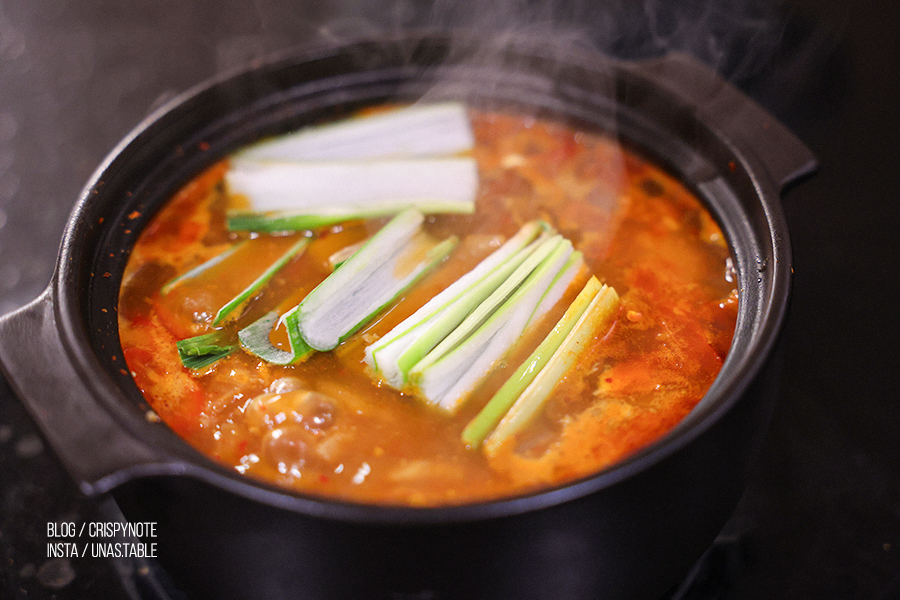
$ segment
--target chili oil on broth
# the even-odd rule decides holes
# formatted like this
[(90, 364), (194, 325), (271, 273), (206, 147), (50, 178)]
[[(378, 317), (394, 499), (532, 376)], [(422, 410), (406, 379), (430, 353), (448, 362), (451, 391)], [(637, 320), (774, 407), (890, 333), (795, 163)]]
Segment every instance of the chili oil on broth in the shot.
[[(461, 242), (447, 260), (372, 322), (332, 352), (317, 353), (302, 363), (279, 367), (240, 351), (195, 372), (182, 367), (175, 342), (207, 331), (216, 309), (230, 299), (230, 290), (208, 289), (193, 297), (159, 294), (164, 283), (250, 236), (227, 231), (224, 213), (236, 201), (225, 194), (222, 179), (228, 163), (217, 164), (193, 180), (163, 207), (140, 236), (125, 271), (118, 310), (122, 348), (136, 384), (155, 411), (173, 430), (208, 456), (247, 475), (302, 492), (368, 503), (430, 505), (465, 503), (527, 492), (595, 473), (661, 437), (691, 410), (711, 386), (729, 350), (737, 316), (737, 290), (727, 274), (728, 247), (720, 229), (695, 196), (673, 177), (604, 136), (574, 130), (554, 122), (512, 115), (471, 111), (480, 181), (475, 215), (429, 216), (425, 226), (437, 236), (457, 235)], [(459, 438), (462, 429), (556, 322), (577, 291), (572, 288), (455, 415), (449, 415), (373, 380), (364, 368), (363, 349), (472, 267), (529, 220), (544, 219), (582, 251), (590, 272), (619, 292), (620, 305), (610, 330), (584, 353), (528, 433), (493, 456), (466, 448)], [(279, 272), (228, 327), (243, 327), (273, 308), (283, 312), (296, 304), (328, 274), (327, 258), (336, 250), (363, 240), (385, 221), (348, 222), (317, 232), (305, 252)], [(267, 241), (274, 248), (287, 248), (302, 232)]]

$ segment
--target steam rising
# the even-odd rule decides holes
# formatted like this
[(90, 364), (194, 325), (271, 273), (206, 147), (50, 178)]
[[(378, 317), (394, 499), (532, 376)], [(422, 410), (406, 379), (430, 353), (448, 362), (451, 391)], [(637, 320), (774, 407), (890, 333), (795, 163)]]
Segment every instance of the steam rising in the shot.
[(688, 53), (716, 70), (725, 78), (735, 82), (754, 77), (769, 68), (781, 45), (787, 21), (776, 3), (769, 0), (688, 0), (673, 2), (658, 0), (569, 0), (547, 1), (519, 0), (435, 0), (428, 2), (405, 0), (375, 3), (340, 0), (334, 4), (334, 17), (320, 29), (321, 36), (332, 41), (369, 34), (390, 34), (409, 27), (457, 29), (476, 33), (496, 42), (507, 37), (552, 41), (554, 46), (588, 47), (614, 56), (631, 59), (649, 58), (672, 52)]
[[(357, 0), (337, 0), (327, 3), (317, 34), (326, 43), (339, 45), (365, 38), (394, 38), (411, 29), (463, 33), (468, 43), (476, 39), (478, 52), (466, 54), (466, 60), (488, 65), (506, 60), (498, 54), (511, 40), (539, 50), (544, 58), (556, 58), (561, 66), (576, 52), (597, 51), (615, 58), (634, 60), (655, 58), (671, 53), (687, 54), (745, 90), (755, 87), (766, 92), (776, 91), (778, 100), (789, 99), (797, 93), (783, 87), (784, 80), (771, 79), (774, 73), (791, 73), (795, 79), (788, 84), (796, 88), (811, 57), (803, 46), (786, 58), (784, 51), (790, 18), (775, 0), (487, 0), (383, 0), (375, 2), (361, 2)], [(609, 192), (595, 201), (611, 215), (620, 214), (617, 195)], [(501, 82), (488, 79), (478, 83), (479, 91), (494, 95), (484, 87), (505, 85)], [(424, 99), (439, 99), (446, 91), (439, 82)]]

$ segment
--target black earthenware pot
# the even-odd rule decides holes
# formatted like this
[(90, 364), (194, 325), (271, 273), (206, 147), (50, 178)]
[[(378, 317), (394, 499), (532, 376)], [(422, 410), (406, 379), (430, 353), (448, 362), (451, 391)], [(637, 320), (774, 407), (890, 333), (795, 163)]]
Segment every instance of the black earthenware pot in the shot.
[[(0, 319), (0, 360), (7, 378), (82, 491), (90, 495), (112, 493), (130, 520), (156, 522), (157, 559), (194, 598), (321, 598), (608, 599), (660, 597), (701, 556), (733, 511), (767, 422), (778, 373), (779, 340), (788, 309), (792, 260), (779, 198), (785, 186), (815, 168), (812, 154), (765, 111), (705, 68), (682, 56), (625, 64), (583, 50), (509, 41), (502, 45), (455, 36), (410, 34), (406, 37), (355, 42), (280, 59), (213, 82), (185, 94), (146, 121), (116, 148), (86, 187), (66, 228), (55, 275), (47, 291), (31, 304)], [(200, 170), (250, 141), (374, 102), (458, 98), (479, 106), (519, 109), (565, 118), (586, 127), (610, 130), (686, 182), (715, 213), (729, 239), (740, 285), (740, 311), (734, 343), (718, 380), (693, 412), (665, 438), (597, 475), (540, 493), (493, 502), (442, 508), (391, 508), (330, 501), (294, 494), (248, 479), (203, 457), (162, 424), (146, 419), (147, 406), (127, 371), (118, 340), (116, 310), (123, 266), (138, 233), (164, 201)]]

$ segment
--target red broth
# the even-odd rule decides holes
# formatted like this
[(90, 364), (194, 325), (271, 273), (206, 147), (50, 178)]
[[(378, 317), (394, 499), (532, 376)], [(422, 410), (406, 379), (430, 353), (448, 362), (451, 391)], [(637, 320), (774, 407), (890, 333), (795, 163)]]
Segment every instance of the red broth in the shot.
[[(474, 215), (428, 216), (425, 227), (439, 237), (456, 234), (461, 241), (448, 260), (341, 346), (292, 366), (271, 365), (241, 351), (195, 371), (181, 364), (175, 341), (209, 331), (213, 313), (241, 287), (237, 280), (222, 288), (199, 283), (184, 288), (192, 293), (159, 294), (165, 282), (249, 237), (226, 230), (224, 214), (237, 201), (227, 196), (221, 183), (227, 163), (216, 165), (187, 185), (166, 204), (139, 237), (126, 269), (118, 311), (122, 347), (133, 378), (157, 415), (187, 441), (213, 459), (244, 474), (299, 492), (366, 503), (418, 505), (458, 504), (524, 493), (595, 473), (663, 436), (695, 406), (712, 384), (730, 348), (737, 315), (737, 298), (726, 241), (715, 220), (688, 189), (667, 173), (606, 137), (529, 117), (471, 111), (481, 183)], [(611, 327), (585, 351), (528, 432), (493, 456), (468, 448), (459, 440), (462, 429), (551, 327), (577, 292), (574, 288), (527, 336), (515, 354), (504, 361), (457, 414), (449, 415), (373, 380), (362, 361), (364, 348), (473, 266), (524, 223), (543, 218), (583, 252), (590, 272), (617, 291), (621, 302)], [(270, 310), (291, 308), (328, 274), (327, 258), (339, 248), (362, 241), (385, 221), (349, 222), (316, 232), (306, 252), (283, 269), (248, 305), (232, 327), (244, 326)], [(252, 240), (271, 255), (289, 246), (300, 233)]]

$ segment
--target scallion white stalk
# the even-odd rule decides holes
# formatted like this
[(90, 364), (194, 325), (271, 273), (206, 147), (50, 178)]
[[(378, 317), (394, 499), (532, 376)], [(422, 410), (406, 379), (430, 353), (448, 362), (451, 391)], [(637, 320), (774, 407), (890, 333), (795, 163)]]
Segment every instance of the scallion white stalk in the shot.
[[(295, 220), (305, 216), (318, 224), (355, 218), (368, 218), (379, 215), (392, 214), (413, 206), (425, 213), (474, 213), (479, 171), (472, 157), (412, 158), (335, 162), (269, 162), (235, 161), (226, 173), (225, 180), (228, 193), (248, 198), (253, 213), (265, 213), (268, 218), (284, 218), (287, 214)], [(240, 222), (233, 219), (229, 226), (234, 227)]]
[(372, 371), (384, 379), (392, 386), (399, 389), (405, 384), (409, 369), (448, 334), (490, 294), (494, 291), (527, 256), (523, 250), (547, 227), (539, 222), (531, 222), (522, 227), (518, 232), (471, 270), (434, 297), (409, 317), (395, 327), (377, 342), (366, 348), (366, 361)]
[(488, 402), (470, 422), (462, 433), (462, 441), (472, 448), (479, 447), (527, 387), (536, 377), (575, 326), (601, 288), (601, 283), (592, 276), (552, 330), (526, 360), (492, 397)]
[[(544, 242), (541, 260), (531, 268), (524, 281), (513, 289), (502, 304), (481, 319), (473, 313), (470, 317), (477, 326), (455, 343), (448, 343), (446, 348), (437, 347), (410, 371), (410, 380), (425, 399), (449, 412), (456, 411), (498, 362), (514, 346), (528, 326), (538, 317), (536, 310), (547, 290), (572, 253), (571, 242), (555, 235)], [(429, 361), (433, 353), (437, 358)]]
[[(456, 244), (456, 238), (451, 238), (426, 249), (427, 239), (416, 235), (424, 218), (420, 212), (411, 209), (397, 215), (308, 295), (297, 308), (300, 333), (310, 346), (321, 351), (332, 349), (394, 299), (405, 289), (446, 256)], [(423, 257), (410, 268), (412, 257)]]
[(236, 155), (237, 160), (282, 160), (365, 159), (395, 156), (426, 156), (449, 155), (470, 150), (474, 145), (474, 138), (465, 105), (459, 102), (420, 103), (418, 104), (336, 122), (310, 126), (250, 146)]
[(618, 306), (618, 296), (614, 289), (604, 286), (595, 295), (576, 323), (534, 378), (521, 393), (484, 443), (484, 449), (489, 454), (495, 453), (499, 447), (526, 427), (545, 405), (553, 390), (559, 382), (572, 367), (592, 339), (598, 336), (604, 328), (609, 326), (609, 321)]

